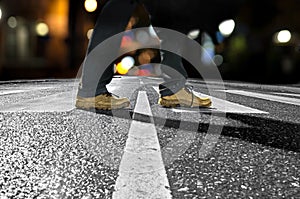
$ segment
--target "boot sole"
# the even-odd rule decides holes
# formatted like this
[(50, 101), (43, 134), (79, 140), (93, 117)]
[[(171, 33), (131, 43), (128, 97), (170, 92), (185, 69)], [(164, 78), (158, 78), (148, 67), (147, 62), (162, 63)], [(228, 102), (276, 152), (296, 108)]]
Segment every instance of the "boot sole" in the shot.
[(164, 107), (168, 108), (183, 107), (195, 108), (198, 107), (203, 107), (207, 108), (211, 106), (212, 104), (211, 100), (208, 104), (204, 104), (199, 106), (190, 106), (190, 102), (184, 101), (178, 102), (180, 101), (174, 100), (169, 100), (159, 99), (158, 105), (159, 104)]
[(112, 108), (111, 104), (106, 104), (96, 105), (95, 103), (91, 103), (77, 100), (75, 106), (76, 108), (81, 109), (88, 110), (92, 109), (103, 110), (112, 110), (117, 109), (128, 108), (130, 106), (130, 102), (127, 102), (122, 104), (114, 105)]

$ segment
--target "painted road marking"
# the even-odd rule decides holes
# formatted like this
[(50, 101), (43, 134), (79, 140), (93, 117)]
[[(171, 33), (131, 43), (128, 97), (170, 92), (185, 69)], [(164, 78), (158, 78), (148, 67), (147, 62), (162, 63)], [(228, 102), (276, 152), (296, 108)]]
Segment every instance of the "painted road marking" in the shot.
[(213, 81), (209, 81), (197, 80), (198, 83), (206, 84), (211, 85), (231, 86), (235, 87), (239, 87), (244, 89), (245, 87), (251, 89), (258, 89), (269, 90), (278, 91), (280, 87), (280, 90), (283, 90), (287, 92), (291, 92), (300, 93), (300, 87), (296, 87), (300, 85), (283, 86), (285, 85), (268, 85), (251, 83), (237, 82), (233, 82)]
[[(0, 106), (0, 112), (64, 112), (73, 110), (75, 107), (75, 103), (77, 91), (73, 87), (73, 91), (62, 92), (54, 94), (33, 99), (22, 101), (4, 106)], [(10, 90), (2, 90), (0, 91), (0, 95), (7, 95), (39, 90), (50, 89), (54, 87), (32, 87), (28, 88), (28, 86), (26, 89)], [(109, 91), (118, 94), (119, 86), (111, 85), (108, 86)]]
[(0, 107), (0, 112), (18, 112), (22, 111), (31, 112), (62, 112), (69, 111), (73, 109), (74, 109), (75, 100), (74, 93), (73, 91), (67, 91), (69, 92), (64, 92), (43, 97), (38, 97), (40, 98), (30, 100), (22, 101), (18, 103)]
[(273, 92), (273, 94), (279, 95), (283, 95), (293, 97), (300, 97), (300, 94), (292, 93), (283, 93), (277, 92)]
[[(202, 93), (197, 92), (193, 91), (195, 95), (205, 97), (210, 97), (212, 101), (212, 105), (209, 109), (207, 108), (200, 109), (194, 110), (188, 110), (173, 108), (172, 111), (177, 112), (207, 112), (218, 111), (228, 113), (249, 113), (264, 114), (268, 114), (268, 112), (249, 107), (235, 103), (225, 100), (214, 97), (209, 96)], [(155, 89), (158, 94), (159, 92), (159, 88), (154, 86), (153, 88)]]
[[(128, 137), (120, 165), (119, 170), (119, 175), (116, 181), (115, 191), (112, 198), (116, 199), (171, 199), (172, 198), (169, 184), (162, 157), (156, 130), (154, 123), (148, 123), (137, 121), (133, 119), (129, 131)], [(136, 104), (134, 111), (134, 115), (136, 113), (152, 116), (150, 105), (145, 91), (139, 91)]]
[(40, 90), (49, 89), (53, 87), (33, 87), (31, 88), (21, 89), (13, 90), (13, 88), (10, 89), (0, 90), (0, 95), (7, 95), (21, 93), (32, 91)]
[(295, 105), (300, 106), (300, 99), (287, 97), (272, 95), (268, 94), (256, 93), (247, 91), (237, 90), (225, 90), (225, 92), (235, 94), (241, 95), (245, 96), (258, 98), (266, 100), (279, 102), (282, 103)]
[(4, 95), (15, 94), (25, 92), (29, 90), (1, 90), (0, 93), (0, 95)]

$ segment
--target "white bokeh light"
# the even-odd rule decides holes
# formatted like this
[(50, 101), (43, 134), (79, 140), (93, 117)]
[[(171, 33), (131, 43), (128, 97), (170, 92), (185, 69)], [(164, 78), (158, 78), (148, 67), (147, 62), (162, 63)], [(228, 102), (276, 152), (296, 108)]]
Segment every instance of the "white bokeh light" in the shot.
[(2, 17), (2, 11), (0, 7), (0, 21)]
[(276, 35), (275, 40), (276, 43), (288, 43), (291, 39), (291, 32), (288, 30), (283, 30), (279, 31)]
[(94, 12), (97, 8), (97, 1), (95, 0), (86, 0), (84, 4), (86, 11), (90, 12)]
[(90, 40), (92, 36), (93, 30), (94, 29), (89, 29), (87, 32), (87, 38)]
[(199, 29), (194, 29), (196, 30), (191, 30), (188, 34), (188, 36), (187, 34), (188, 38), (193, 39), (195, 39), (199, 37), (200, 31)]
[(224, 36), (229, 36), (233, 31), (235, 27), (235, 24), (234, 20), (230, 19), (231, 20), (226, 20), (220, 23), (219, 28), (220, 33)]
[(36, 31), (37, 35), (41, 36), (45, 36), (49, 33), (49, 29), (48, 25), (42, 22), (41, 22), (37, 24), (36, 27)]
[(124, 57), (121, 62), (123, 68), (127, 70), (128, 70), (132, 67), (133, 67), (135, 62), (134, 58), (133, 58), (129, 56), (125, 57)]

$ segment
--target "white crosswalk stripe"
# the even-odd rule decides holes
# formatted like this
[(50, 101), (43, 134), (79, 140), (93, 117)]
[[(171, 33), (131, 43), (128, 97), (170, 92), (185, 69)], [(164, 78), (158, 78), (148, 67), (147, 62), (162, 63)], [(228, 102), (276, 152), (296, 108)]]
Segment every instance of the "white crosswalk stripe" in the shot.
[(255, 92), (252, 92), (240, 90), (225, 90), (225, 92), (233, 94), (236, 94), (251, 97), (258, 98), (266, 100), (278, 102), (282, 103), (295, 105), (300, 106), (300, 99), (288, 97), (279, 96), (275, 95), (259, 93)]
[[(74, 93), (77, 94), (73, 91), (67, 91), (69, 92), (64, 92), (47, 96), (20, 102), (16, 104), (11, 104), (7, 106), (0, 107), (0, 112), (28, 111), (31, 112), (51, 112), (56, 111), (60, 112), (69, 111), (73, 109), (75, 100)], [(241, 90), (220, 90), (220, 92), (225, 92), (244, 96), (257, 98), (272, 101), (300, 106), (300, 99), (295, 97), (300, 97), (300, 94), (292, 93), (286, 93), (272, 92), (272, 94), (259, 93)], [(264, 114), (268, 114), (268, 112), (236, 103), (214, 97), (211, 97), (213, 104), (211, 109), (201, 109), (200, 112), (219, 111), (229, 113), (249, 113)], [(0, 91), (0, 95), (9, 95), (27, 92), (34, 90), (48, 89), (50, 87), (34, 87), (36, 88), (27, 89), (5, 90)], [(194, 110), (172, 109), (172, 111), (177, 112), (194, 112), (200, 110)], [(114, 92), (120, 88), (116, 86), (110, 86), (109, 89)], [(195, 94), (199, 96), (208, 96), (204, 94), (194, 91)], [(159, 93), (158, 86), (153, 86), (157, 93)]]
[[(50, 95), (39, 97), (34, 99), (24, 100), (4, 106), (0, 106), (0, 112), (22, 112), (20, 111), (27, 112), (64, 112), (69, 111), (75, 108), (75, 101), (77, 92), (74, 87), (72, 91), (62, 92)], [(31, 91), (35, 91), (49, 89), (54, 87), (28, 87), (25, 89), (17, 89), (15, 90), (11, 89), (1, 90), (0, 95), (11, 95), (21, 93), (26, 93)], [(108, 88), (111, 92), (115, 92), (117, 93), (119, 86), (109, 85)]]
[(73, 109), (74, 109), (75, 99), (74, 101), (73, 91), (67, 91), (69, 92), (64, 92), (56, 94), (46, 96), (37, 98), (38, 99), (25, 100), (18, 103), (0, 107), (0, 112), (18, 112), (22, 111), (31, 112), (62, 112), (69, 111)]
[(32, 91), (43, 90), (51, 88), (52, 87), (29, 87), (28, 89), (28, 87), (25, 89), (15, 89), (11, 88), (11, 89), (0, 90), (0, 96), (3, 95), (7, 95), (21, 93), (28, 92)]
[(1, 90), (0, 93), (0, 95), (5, 95), (14, 94), (26, 92), (28, 90)]
[[(162, 157), (159, 143), (155, 126), (153, 123), (147, 123), (133, 120), (131, 124), (124, 152), (119, 169), (119, 176), (116, 182), (115, 191), (112, 198), (117, 199), (172, 199), (169, 188), (169, 184)], [(152, 116), (151, 109), (147, 97), (146, 92), (140, 91), (138, 95), (137, 102), (135, 108), (135, 113), (140, 113), (146, 115)]]
[(288, 96), (293, 97), (299, 97), (300, 99), (300, 94), (292, 93), (283, 93), (277, 92), (273, 92), (273, 94), (280, 95)]

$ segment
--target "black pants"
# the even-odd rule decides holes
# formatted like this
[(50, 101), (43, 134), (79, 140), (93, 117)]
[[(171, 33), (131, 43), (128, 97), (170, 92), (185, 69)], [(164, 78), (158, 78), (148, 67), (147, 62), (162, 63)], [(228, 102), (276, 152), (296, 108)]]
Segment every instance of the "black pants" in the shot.
[[(114, 67), (112, 63), (107, 67), (107, 65), (102, 65), (101, 60), (97, 61), (90, 60), (90, 53), (102, 42), (114, 35), (124, 31), (130, 18), (137, 7), (142, 5), (140, 3), (134, 0), (110, 0), (104, 7), (98, 18), (88, 47), (86, 59), (83, 66), (83, 70), (80, 88), (78, 91), (78, 95), (82, 97), (91, 97), (108, 92), (106, 86), (106, 85), (110, 83), (113, 77), (114, 73), (113, 69)], [(164, 74), (164, 83), (160, 84), (159, 87), (161, 96), (167, 96), (177, 92), (186, 85), (187, 73), (183, 66), (181, 57), (173, 53), (167, 51), (163, 51), (162, 68)], [(114, 44), (109, 46), (109, 53), (112, 53), (110, 49), (115, 49), (116, 56), (120, 46), (121, 40), (119, 41), (115, 41)], [(163, 48), (164, 42), (168, 42), (166, 38), (160, 38), (162, 37), (167, 37), (157, 32), (159, 38), (164, 41), (160, 44)], [(105, 56), (105, 52), (102, 51), (103, 55), (101, 56)]]

